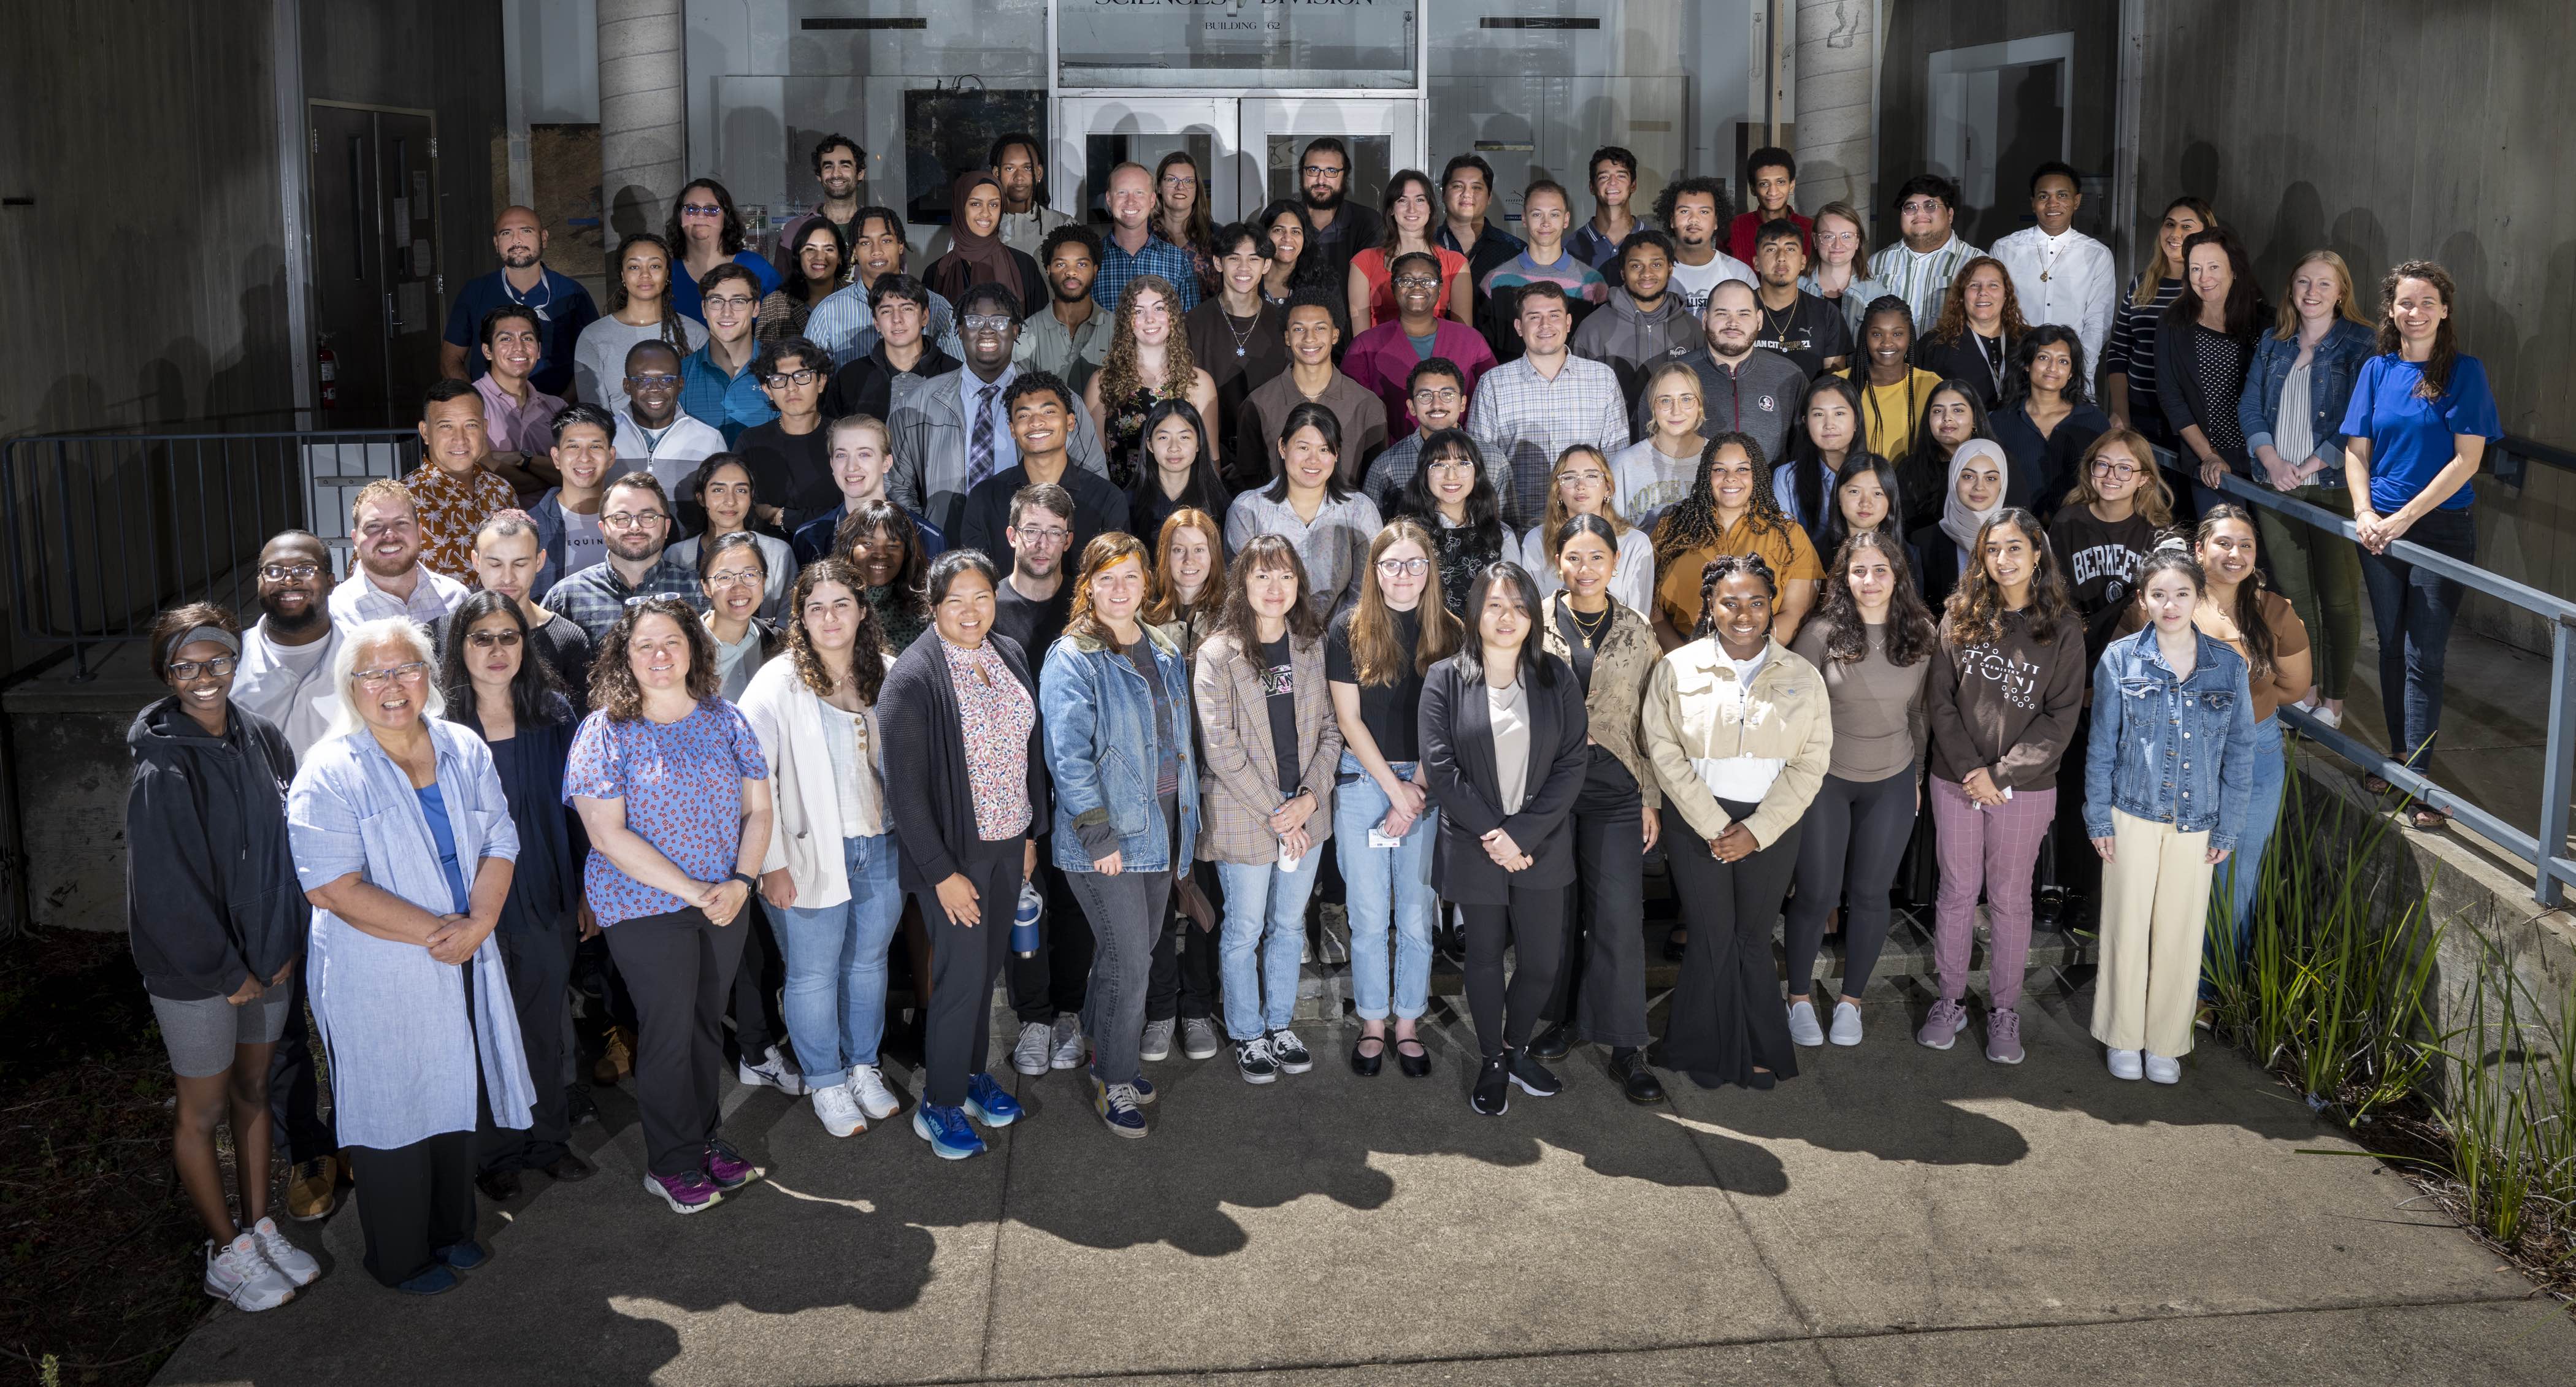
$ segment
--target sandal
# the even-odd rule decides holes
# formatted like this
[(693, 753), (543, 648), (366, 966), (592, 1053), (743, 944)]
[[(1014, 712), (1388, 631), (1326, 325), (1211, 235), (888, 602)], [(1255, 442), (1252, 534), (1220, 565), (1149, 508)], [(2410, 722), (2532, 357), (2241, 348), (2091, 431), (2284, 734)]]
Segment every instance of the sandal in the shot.
[(2392, 786), (2387, 780), (2375, 774), (2366, 774), (2361, 781), (2366, 791), (2375, 795), (2385, 795), (2391, 792)]
[(2408, 812), (2409, 825), (2419, 831), (2430, 832), (2444, 830), (2450, 822), (2450, 816), (2436, 809), (2418, 806)]

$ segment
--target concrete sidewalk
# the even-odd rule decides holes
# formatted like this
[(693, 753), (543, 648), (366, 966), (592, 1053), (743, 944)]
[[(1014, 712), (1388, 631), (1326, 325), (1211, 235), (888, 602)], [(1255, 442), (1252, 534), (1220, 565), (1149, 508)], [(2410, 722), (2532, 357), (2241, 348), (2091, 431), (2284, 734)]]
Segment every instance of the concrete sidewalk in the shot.
[(584, 1128), (601, 1175), (485, 1211), (492, 1262), (455, 1293), (421, 1302), (380, 1290), (360, 1267), (354, 1215), (294, 1233), (326, 1258), (326, 1277), (296, 1304), (263, 1316), (221, 1311), (165, 1366), (161, 1383), (645, 1382), (689, 1384), (1109, 1380), (1375, 1383), (2038, 1382), (2565, 1383), (2576, 1324), (2370, 1160), (2300, 1150), (2352, 1148), (2231, 1051), (2202, 1050), (2176, 1090), (2110, 1081), (2081, 1025), (2089, 995), (2026, 1003), (2029, 1062), (2014, 1070), (1985, 1062), (1975, 1029), (1947, 1054), (1915, 1047), (1908, 1032), (1926, 999), (1883, 988), (1863, 1047), (1801, 1052), (1806, 1073), (1771, 1094), (1682, 1088), (1673, 1108), (1631, 1108), (1585, 1050), (1561, 1065), (1567, 1091), (1487, 1120), (1468, 1110), (1463, 1024), (1445, 1017), (1429, 1081), (1348, 1073), (1349, 1027), (1309, 1027), (1316, 1070), (1256, 1089), (1222, 1060), (1160, 1063), (1149, 1140), (1109, 1137), (1071, 1072), (1018, 1083), (1030, 1115), (970, 1163), (937, 1162), (899, 1118), (843, 1143), (826, 1137), (801, 1101), (739, 1088), (728, 1131), (772, 1176), (699, 1217), (677, 1219), (643, 1194), (631, 1103), (613, 1094), (607, 1129)]

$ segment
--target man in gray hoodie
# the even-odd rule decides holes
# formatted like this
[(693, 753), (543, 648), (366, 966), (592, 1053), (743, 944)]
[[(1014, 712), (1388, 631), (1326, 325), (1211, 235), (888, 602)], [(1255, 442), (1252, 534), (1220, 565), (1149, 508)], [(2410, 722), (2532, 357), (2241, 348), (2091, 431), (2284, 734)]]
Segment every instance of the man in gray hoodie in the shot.
[(1649, 374), (1664, 361), (1681, 358), (1702, 347), (1703, 331), (1678, 294), (1669, 291), (1673, 244), (1663, 232), (1648, 227), (1630, 234), (1610, 263), (1618, 282), (1601, 308), (1589, 314), (1575, 332), (1569, 348), (1576, 355), (1609, 365), (1618, 377), (1626, 401), (1635, 409)]

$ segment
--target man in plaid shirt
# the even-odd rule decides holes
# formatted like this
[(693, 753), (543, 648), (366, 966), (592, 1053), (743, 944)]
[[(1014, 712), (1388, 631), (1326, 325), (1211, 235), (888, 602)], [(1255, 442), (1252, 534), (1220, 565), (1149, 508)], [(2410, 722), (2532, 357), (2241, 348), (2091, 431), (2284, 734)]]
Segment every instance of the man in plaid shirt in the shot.
[(1516, 534), (1542, 520), (1557, 458), (1565, 448), (1579, 443), (1599, 448), (1605, 457), (1614, 456), (1632, 441), (1627, 408), (1616, 374), (1605, 364), (1572, 356), (1568, 349), (1571, 321), (1568, 297), (1560, 284), (1542, 279), (1521, 288), (1515, 321), (1525, 347), (1524, 356), (1488, 371), (1475, 385), (1466, 428), (1492, 464), (1496, 459), (1509, 465), (1511, 486), (1503, 495), (1503, 518)]
[(578, 624), (596, 645), (616, 622), (631, 599), (659, 596), (677, 597), (701, 613), (709, 606), (694, 568), (666, 551), (672, 511), (663, 487), (649, 472), (624, 475), (610, 484), (602, 501), (600, 519), (607, 552), (605, 560), (561, 579), (547, 594), (542, 605)]
[(1098, 305), (1114, 313), (1128, 284), (1139, 275), (1155, 274), (1171, 283), (1179, 301), (1177, 313), (1185, 316), (1202, 298), (1194, 261), (1189, 253), (1154, 235), (1149, 220), (1157, 202), (1153, 173), (1136, 163), (1121, 163), (1110, 172), (1107, 199), (1113, 229), (1104, 242), (1091, 296)]

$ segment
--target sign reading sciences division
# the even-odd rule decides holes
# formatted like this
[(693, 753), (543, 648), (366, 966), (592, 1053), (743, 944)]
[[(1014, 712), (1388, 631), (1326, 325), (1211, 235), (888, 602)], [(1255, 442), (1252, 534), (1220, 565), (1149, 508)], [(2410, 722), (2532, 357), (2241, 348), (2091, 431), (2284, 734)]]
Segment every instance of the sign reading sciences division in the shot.
[(1177, 86), (1398, 88), (1414, 84), (1416, 0), (1071, 0), (1058, 11), (1061, 82), (1073, 86)]

